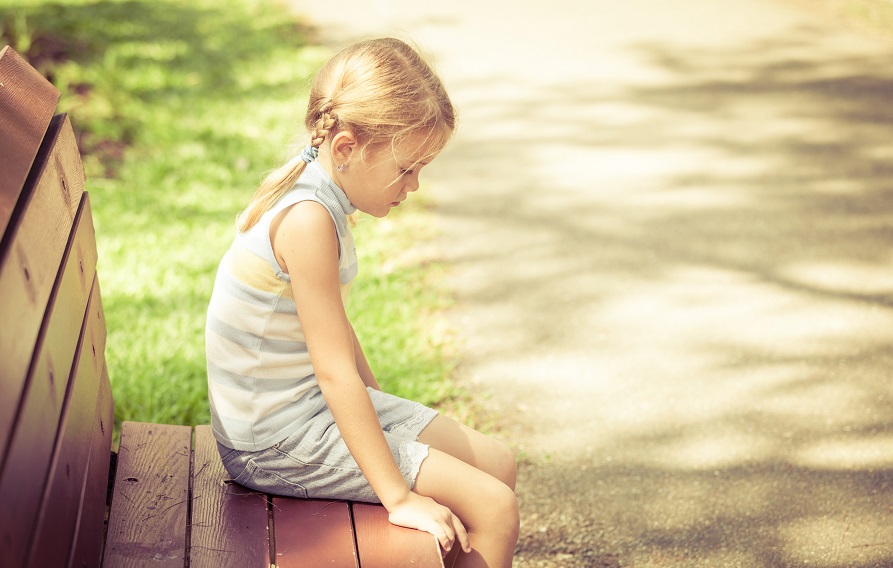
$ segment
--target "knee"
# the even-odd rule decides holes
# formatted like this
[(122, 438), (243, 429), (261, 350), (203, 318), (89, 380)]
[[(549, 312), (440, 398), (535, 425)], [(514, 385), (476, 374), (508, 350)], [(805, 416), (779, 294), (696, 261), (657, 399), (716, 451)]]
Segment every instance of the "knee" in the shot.
[(516, 543), (520, 532), (520, 514), (518, 502), (515, 493), (507, 485), (494, 483), (492, 487), (486, 493), (485, 499), (489, 509), (490, 529), (494, 534), (499, 534), (502, 539)]
[(520, 532), (520, 513), (518, 501), (514, 491), (509, 491), (504, 498), (504, 512), (506, 520), (506, 525), (507, 533), (512, 542), (517, 542)]
[(491, 474), (501, 481), (513, 491), (516, 486), (518, 469), (516, 459), (513, 452), (507, 445), (500, 441), (495, 441), (494, 449), (491, 455), (494, 465), (494, 470)]

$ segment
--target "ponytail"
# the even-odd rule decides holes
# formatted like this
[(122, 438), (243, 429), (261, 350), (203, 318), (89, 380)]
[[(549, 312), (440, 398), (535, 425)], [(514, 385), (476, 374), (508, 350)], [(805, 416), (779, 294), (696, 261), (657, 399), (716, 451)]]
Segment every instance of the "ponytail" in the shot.
[(331, 100), (316, 113), (320, 115), (311, 132), (311, 141), (301, 154), (290, 159), (287, 163), (267, 175), (256, 191), (249, 205), (239, 216), (237, 220), (237, 229), (241, 232), (245, 232), (255, 225), (263, 215), (267, 211), (286, 193), (294, 187), (307, 164), (316, 159), (318, 149), (338, 120), (331, 115), (332, 105)]
[(287, 192), (293, 187), (306, 167), (306, 163), (299, 154), (285, 164), (267, 175), (256, 191), (248, 207), (237, 218), (237, 229), (241, 232), (245, 232), (255, 225), (263, 215), (267, 211)]

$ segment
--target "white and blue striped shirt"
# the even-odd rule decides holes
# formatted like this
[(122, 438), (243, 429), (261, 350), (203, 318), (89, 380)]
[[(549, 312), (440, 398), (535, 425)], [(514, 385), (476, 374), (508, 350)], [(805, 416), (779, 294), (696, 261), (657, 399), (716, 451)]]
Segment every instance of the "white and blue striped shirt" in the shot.
[(347, 197), (316, 162), (311, 162), (304, 170), (294, 188), (287, 193), (248, 231), (237, 234), (231, 248), (225, 253), (218, 270), (207, 316), (206, 347), (212, 427), (216, 439), (225, 446), (241, 450), (256, 451), (267, 448), (287, 437), (293, 430), (324, 407), (325, 403), (318, 386), (297, 313), (288, 274), (284, 273), (275, 258), (269, 236), (270, 223), (278, 213), (296, 203), (311, 200), (322, 204), (329, 212), (335, 224), (340, 248), (339, 268), (342, 298), (346, 302), (350, 284), (357, 273), (357, 256), (347, 216), (356, 211)]

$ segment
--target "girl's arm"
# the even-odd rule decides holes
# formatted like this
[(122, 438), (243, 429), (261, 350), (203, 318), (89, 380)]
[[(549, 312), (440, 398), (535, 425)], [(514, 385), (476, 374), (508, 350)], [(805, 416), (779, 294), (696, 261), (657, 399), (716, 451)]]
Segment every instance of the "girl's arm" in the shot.
[(290, 276), (297, 309), (319, 386), (346, 445), (388, 513), (392, 522), (435, 534), (445, 550), (449, 550), (457, 536), (464, 550), (469, 550), (467, 535), (463, 525), (449, 509), (411, 491), (402, 476), (386, 441), (359, 368), (368, 368), (364, 357), (357, 358), (358, 343), (346, 316), (340, 293), (337, 235), (331, 218), (322, 205), (309, 201), (296, 204), (280, 214), (270, 229), (274, 252), (281, 265)]
[(351, 323), (351, 332), (353, 340), (354, 358), (355, 356), (357, 370), (361, 378), (366, 386), (381, 391), (382, 389), (375, 378), (362, 349), (362, 348)]

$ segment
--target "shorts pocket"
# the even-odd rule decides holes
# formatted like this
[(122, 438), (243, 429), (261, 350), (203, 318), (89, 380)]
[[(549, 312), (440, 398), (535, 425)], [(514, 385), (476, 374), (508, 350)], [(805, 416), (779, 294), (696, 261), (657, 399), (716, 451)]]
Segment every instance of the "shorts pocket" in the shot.
[(218, 445), (218, 449), (223, 467), (231, 477), (235, 478), (237, 476), (243, 471), (247, 460), (246, 452), (234, 449), (228, 448), (222, 445)]
[(302, 485), (290, 480), (286, 479), (275, 472), (267, 470), (261, 467), (253, 460), (249, 460), (241, 474), (234, 479), (235, 482), (251, 489), (278, 495), (302, 498), (307, 498), (307, 491)]
[(217, 449), (223, 463), (226, 464), (228, 460), (231, 461), (233, 456), (237, 455), (238, 450), (230, 448), (218, 442), (217, 443)]

